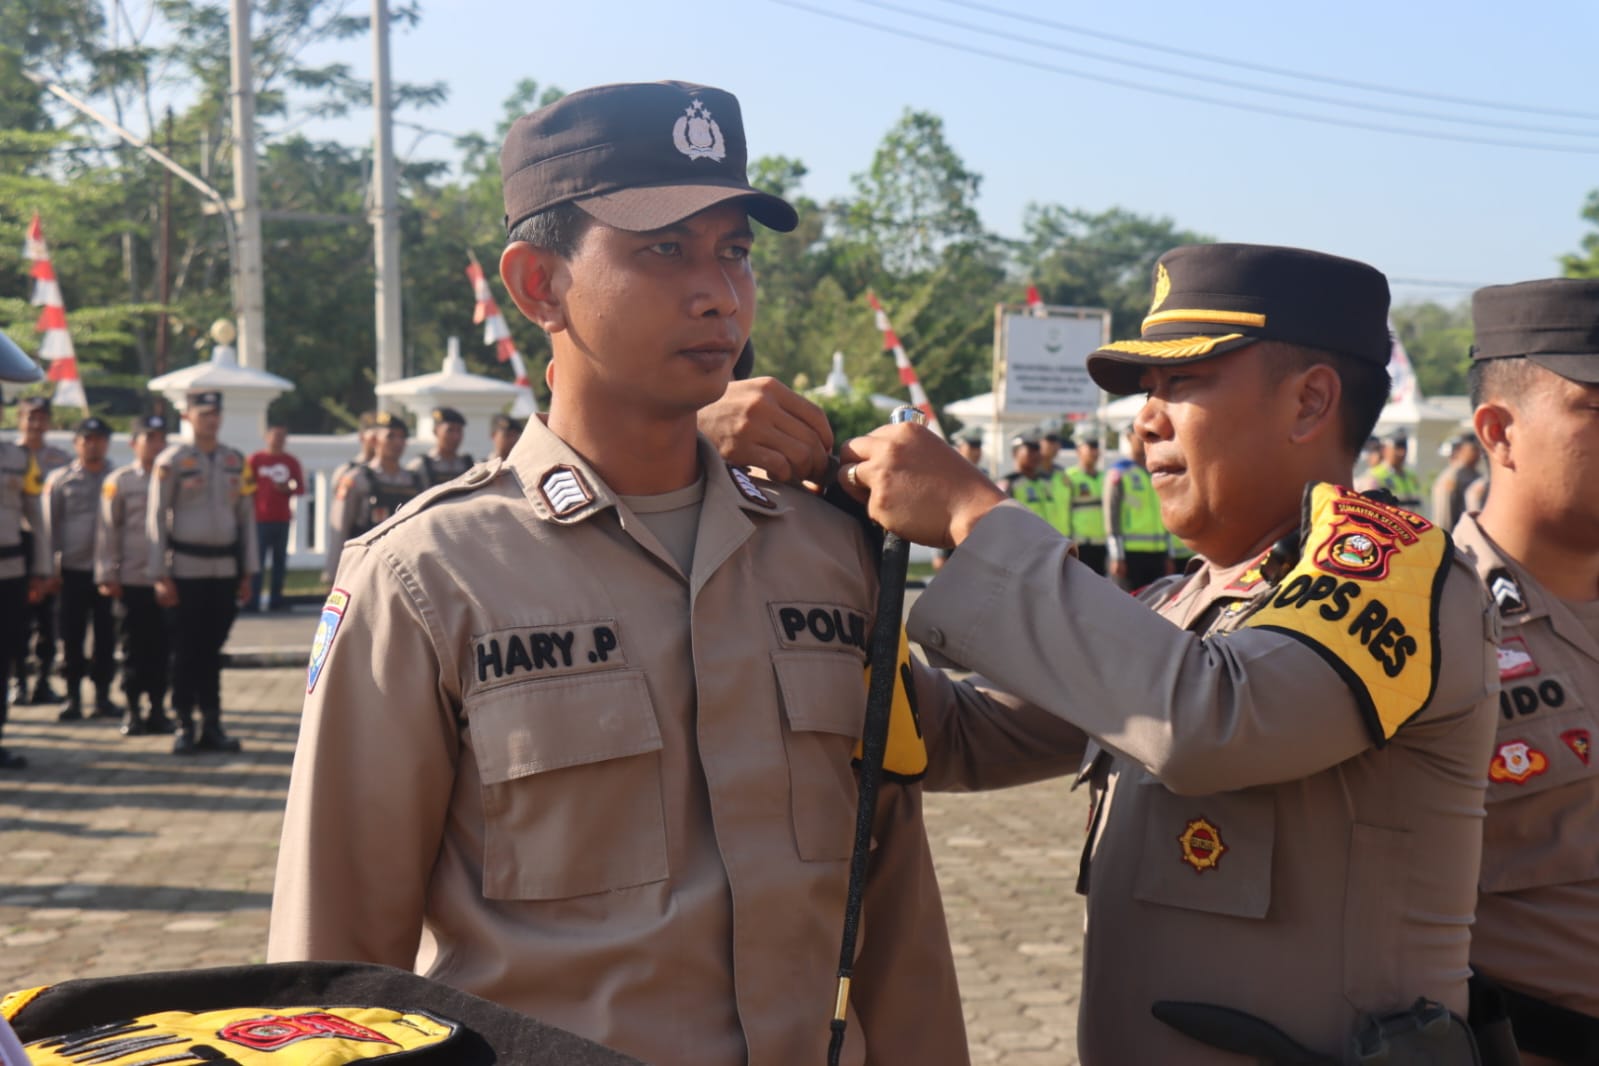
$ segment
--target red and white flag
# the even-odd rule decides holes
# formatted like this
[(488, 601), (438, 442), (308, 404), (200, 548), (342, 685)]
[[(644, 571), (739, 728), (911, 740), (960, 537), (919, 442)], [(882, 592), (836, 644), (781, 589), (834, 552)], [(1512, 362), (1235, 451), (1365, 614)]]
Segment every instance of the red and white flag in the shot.
[(31, 303), (42, 308), (35, 329), (41, 334), (40, 359), (48, 363), (47, 377), (56, 384), (53, 400), (55, 405), (88, 409), (88, 403), (79, 374), (60, 289), (43, 235), (40, 216), (35, 212), (27, 232), (23, 256), (32, 262), (31, 273), (35, 283)]
[(901, 383), (907, 388), (913, 405), (922, 411), (926, 417), (926, 425), (941, 438), (945, 437), (932, 406), (900, 341), (875, 294), (869, 290), (867, 297), (874, 314), (877, 327), (883, 334), (884, 353), (893, 355)]
[(1390, 403), (1418, 402), (1422, 400), (1414, 369), (1396, 329), (1390, 319), (1388, 324), (1391, 340), (1391, 351), (1388, 369), (1391, 381)]
[(475, 299), (474, 322), (485, 326), (484, 344), (495, 347), (498, 361), (511, 363), (518, 393), (510, 414), (524, 418), (536, 414), (538, 409), (525, 363), (514, 343), (507, 324), (494, 299), (491, 288), (481, 267), (474, 254), (469, 251), (470, 262), (465, 271), (472, 284)]

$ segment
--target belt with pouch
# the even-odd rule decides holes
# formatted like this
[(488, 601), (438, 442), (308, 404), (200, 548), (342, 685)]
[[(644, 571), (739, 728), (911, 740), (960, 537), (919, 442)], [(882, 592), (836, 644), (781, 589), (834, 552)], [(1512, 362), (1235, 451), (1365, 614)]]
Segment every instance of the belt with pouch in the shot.
[(1390, 1013), (1364, 1013), (1359, 1017), (1341, 1056), (1310, 1050), (1271, 1023), (1243, 1011), (1215, 1004), (1159, 1000), (1152, 1005), (1153, 1016), (1177, 1031), (1208, 1046), (1278, 1066), (1519, 1066), (1519, 1058), (1483, 1060), (1467, 1022), (1440, 1004), (1419, 998), (1409, 1009)]
[(173, 551), (187, 555), (205, 558), (232, 558), (237, 555), (239, 546), (237, 541), (224, 545), (203, 545), (180, 541), (175, 539), (169, 539), (168, 544)]

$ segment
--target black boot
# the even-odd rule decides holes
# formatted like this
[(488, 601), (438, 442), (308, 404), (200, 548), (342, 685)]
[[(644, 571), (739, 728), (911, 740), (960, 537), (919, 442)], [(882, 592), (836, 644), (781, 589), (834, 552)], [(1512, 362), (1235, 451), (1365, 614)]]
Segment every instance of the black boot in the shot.
[(161, 696), (151, 692), (149, 696), (149, 708), (145, 720), (145, 732), (151, 735), (168, 734), (174, 732), (177, 726), (176, 720), (166, 714)]
[(58, 722), (77, 722), (83, 719), (81, 692), (81, 681), (70, 681), (67, 687), (68, 691), (66, 701), (58, 715)]
[(122, 720), (119, 730), (122, 736), (136, 736), (141, 735), (145, 732), (143, 720), (141, 720), (137, 695), (128, 696), (127, 704), (122, 716)]
[(30, 700), (32, 705), (45, 705), (60, 701), (63, 697), (54, 690), (49, 681), (50, 669), (41, 666), (40, 674), (33, 687)]
[(195, 754), (195, 735), (192, 711), (185, 711), (181, 710), (177, 712), (178, 721), (174, 734), (172, 754), (185, 756)]
[(220, 710), (216, 708), (208, 708), (201, 711), (202, 723), (200, 734), (195, 746), (197, 750), (228, 753), (235, 753), (241, 750), (240, 742), (236, 739), (229, 737), (222, 728), (220, 720)]
[(28, 671), (26, 665), (18, 662), (15, 666), (15, 675), (12, 680), (10, 694), (10, 705), (15, 706), (27, 705), (29, 701), (28, 694)]
[(95, 689), (95, 703), (92, 717), (102, 719), (120, 717), (124, 711), (114, 703), (110, 695), (108, 685), (96, 684)]
[(0, 771), (7, 770), (22, 770), (29, 764), (24, 756), (8, 751), (0, 746)]

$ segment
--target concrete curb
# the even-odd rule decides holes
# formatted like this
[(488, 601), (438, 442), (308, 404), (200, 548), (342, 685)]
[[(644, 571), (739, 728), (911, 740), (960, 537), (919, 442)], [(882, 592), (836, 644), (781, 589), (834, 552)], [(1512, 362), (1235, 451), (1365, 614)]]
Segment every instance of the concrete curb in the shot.
[(285, 648), (266, 646), (256, 646), (223, 650), (223, 668), (244, 669), (302, 667), (309, 662), (311, 648)]

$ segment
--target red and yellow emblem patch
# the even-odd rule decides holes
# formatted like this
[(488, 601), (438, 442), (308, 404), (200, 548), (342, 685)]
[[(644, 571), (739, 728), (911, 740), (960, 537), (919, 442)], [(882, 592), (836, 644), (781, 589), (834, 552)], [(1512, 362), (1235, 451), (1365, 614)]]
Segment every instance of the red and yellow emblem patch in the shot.
[(1533, 777), (1545, 773), (1550, 763), (1544, 754), (1523, 741), (1517, 740), (1501, 744), (1491, 762), (1489, 769), (1489, 777), (1492, 781), (1521, 784)]
[(1561, 739), (1585, 766), (1590, 764), (1591, 746), (1591, 739), (1589, 731), (1585, 729), (1574, 729), (1566, 731), (1561, 734)]
[(1181, 847), (1181, 859), (1199, 873), (1215, 869), (1228, 848), (1223, 841), (1218, 827), (1201, 816), (1189, 821), (1177, 839)]

